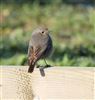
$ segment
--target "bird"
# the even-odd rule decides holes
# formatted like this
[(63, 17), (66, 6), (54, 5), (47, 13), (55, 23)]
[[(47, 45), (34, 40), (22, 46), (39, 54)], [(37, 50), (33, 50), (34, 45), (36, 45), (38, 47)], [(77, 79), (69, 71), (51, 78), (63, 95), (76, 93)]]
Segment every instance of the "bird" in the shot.
[(44, 59), (45, 61), (45, 57), (46, 58), (51, 54), (53, 47), (52, 39), (50, 35), (50, 32), (47, 27), (41, 27), (43, 26), (36, 28), (32, 33), (32, 35), (29, 42), (28, 51), (28, 66), (29, 64), (28, 72), (31, 73), (34, 71), (34, 68), (38, 60), (39, 61), (40, 59)]

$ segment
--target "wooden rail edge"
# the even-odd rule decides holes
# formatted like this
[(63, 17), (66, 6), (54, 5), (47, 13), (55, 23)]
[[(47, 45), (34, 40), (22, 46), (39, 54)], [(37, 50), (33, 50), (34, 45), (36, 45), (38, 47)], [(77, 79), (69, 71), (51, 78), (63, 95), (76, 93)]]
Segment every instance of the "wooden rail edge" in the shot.
[(43, 69), (41, 68), (35, 68), (34, 72), (33, 73), (29, 73), (27, 72), (28, 66), (0, 66), (0, 100), (95, 100), (95, 78), (95, 68), (93, 67), (52, 67)]

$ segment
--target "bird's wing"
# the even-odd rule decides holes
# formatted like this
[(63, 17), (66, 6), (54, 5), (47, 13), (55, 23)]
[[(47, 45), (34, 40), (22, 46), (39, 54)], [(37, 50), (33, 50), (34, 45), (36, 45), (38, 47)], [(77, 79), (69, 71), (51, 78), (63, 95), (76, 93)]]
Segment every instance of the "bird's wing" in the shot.
[(28, 64), (30, 65), (36, 63), (36, 62), (39, 58), (41, 54), (40, 50), (41, 52), (41, 47), (39, 46), (34, 49), (32, 45), (30, 48), (29, 46), (28, 53)]
[(41, 52), (41, 48), (39, 47), (38, 46), (35, 50), (33, 47), (29, 47), (28, 52), (28, 63), (29, 67), (28, 72), (33, 72), (35, 65), (35, 64), (40, 57), (41, 55), (40, 50)]

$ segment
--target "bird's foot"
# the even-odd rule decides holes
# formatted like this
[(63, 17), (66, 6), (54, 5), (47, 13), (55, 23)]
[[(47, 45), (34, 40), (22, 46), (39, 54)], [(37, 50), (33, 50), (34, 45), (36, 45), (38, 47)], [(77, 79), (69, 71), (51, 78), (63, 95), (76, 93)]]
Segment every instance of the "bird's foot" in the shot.
[(50, 65), (45, 65), (44, 68), (53, 67)]
[(44, 65), (46, 66), (37, 65), (36, 68), (44, 68), (42, 69), (48, 68), (53, 66), (50, 65)]
[(37, 64), (36, 68), (40, 68), (42, 66), (38, 65)]

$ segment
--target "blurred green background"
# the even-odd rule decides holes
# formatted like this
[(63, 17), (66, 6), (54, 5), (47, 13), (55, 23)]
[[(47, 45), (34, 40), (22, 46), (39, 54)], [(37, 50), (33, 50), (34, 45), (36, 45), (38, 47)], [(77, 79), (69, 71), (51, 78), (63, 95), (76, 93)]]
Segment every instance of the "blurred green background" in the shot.
[[(28, 43), (33, 30), (37, 27), (41, 25), (45, 25), (52, 31), (51, 35), (53, 40), (54, 47), (54, 51), (52, 56), (48, 59), (47, 60), (48, 63), (52, 65), (67, 66), (84, 66), (91, 67), (89, 66), (95, 67), (95, 0), (6, 0), (2, 1), (0, 5), (1, 12), (0, 13), (0, 65), (27, 65), (27, 57)], [(38, 63), (42, 64), (45, 62), (41, 61)]]

